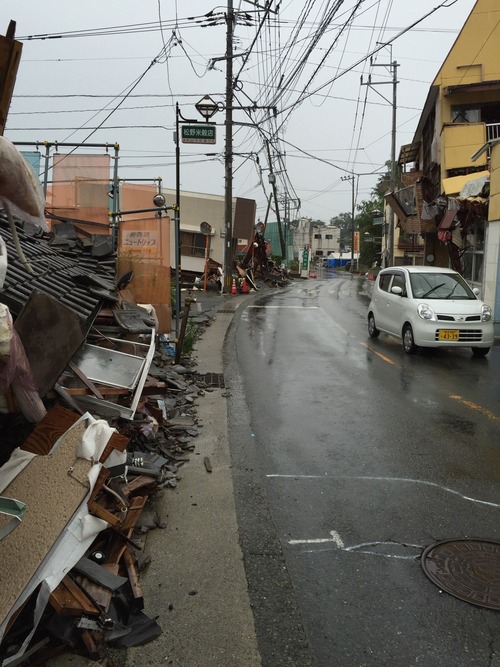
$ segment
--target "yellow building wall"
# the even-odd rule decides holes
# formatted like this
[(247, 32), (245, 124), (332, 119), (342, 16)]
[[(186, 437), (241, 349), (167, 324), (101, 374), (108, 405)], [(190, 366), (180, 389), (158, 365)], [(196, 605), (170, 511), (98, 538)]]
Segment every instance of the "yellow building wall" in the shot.
[(498, 45), (500, 37), (500, 3), (496, 0), (478, 0), (463, 27), (436, 77), (433, 85), (443, 87), (469, 84), (500, 79), (500, 59), (498, 55)]
[[(478, 0), (432, 84), (440, 87), (440, 107), (442, 122), (446, 123), (451, 121), (451, 105), (465, 104), (471, 100), (471, 93), (455, 91), (452, 95), (445, 95), (448, 87), (500, 80), (500, 59), (498, 55), (498, 45), (500, 41), (500, 2), (496, 0)], [(483, 103), (498, 100), (499, 91), (475, 91), (473, 100)]]
[(442, 143), (442, 168), (443, 172), (452, 169), (468, 167), (477, 167), (487, 165), (487, 157), (486, 152), (478, 159), (474, 163), (470, 157), (486, 142), (486, 132), (484, 123), (467, 123), (465, 124), (451, 124), (443, 126)]

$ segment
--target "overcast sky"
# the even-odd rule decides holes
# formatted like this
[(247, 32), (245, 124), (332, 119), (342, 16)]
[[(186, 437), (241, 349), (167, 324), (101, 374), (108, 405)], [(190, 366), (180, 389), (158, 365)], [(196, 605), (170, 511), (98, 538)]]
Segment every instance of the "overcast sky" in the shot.
[[(279, 12), (258, 31), (263, 14), (247, 0), (233, 0), (239, 19), (235, 31), (234, 53), (247, 55), (234, 58), (234, 72), (238, 77), (235, 106), (276, 106), (277, 118), (267, 122), (267, 110), (234, 112), (234, 130), (234, 170), (233, 195), (256, 199), (258, 214), (263, 220), (270, 190), (265, 139), (269, 140), (281, 199), (286, 195), (292, 200), (291, 217), (297, 217), (292, 205), (300, 200), (300, 215), (328, 222), (332, 216), (351, 210), (351, 181), (341, 179), (350, 173), (360, 174), (357, 201), (366, 199), (391, 151), (392, 85), (365, 86), (371, 73), (372, 83), (390, 82), (390, 71), (382, 65), (398, 62), (396, 157), (402, 144), (411, 142), (430, 85), (474, 4), (474, 0), (452, 0), (375, 55), (376, 68), (364, 57), (443, 3), (439, 0), (282, 0)], [(224, 103), (226, 32), (224, 21), (225, 4), (216, 5), (206, 0), (44, 0), (1, 0), (4, 35), (10, 20), (17, 21), (16, 38), (23, 42), (22, 57), (5, 133), (10, 140), (23, 142), (118, 143), (120, 147), (120, 177), (132, 180), (162, 178), (164, 187), (175, 188), (175, 104), (179, 103), (182, 116), (202, 120), (194, 106), (206, 93), (219, 103)], [(224, 195), (224, 111), (212, 118), (217, 124), (217, 143), (213, 146), (181, 144), (181, 186), (182, 190)], [(213, 9), (212, 19), (202, 18)]]

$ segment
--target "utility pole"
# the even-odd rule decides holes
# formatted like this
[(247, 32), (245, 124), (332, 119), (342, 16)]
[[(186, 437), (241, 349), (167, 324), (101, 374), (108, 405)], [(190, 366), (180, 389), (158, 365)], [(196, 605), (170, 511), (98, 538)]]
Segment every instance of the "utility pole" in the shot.
[(232, 185), (232, 170), (233, 148), (232, 141), (233, 119), (233, 43), (234, 21), (233, 0), (227, 0), (226, 27), (226, 89), (225, 112), (225, 227), (224, 276), (223, 292), (230, 293), (232, 284), (232, 264), (233, 260), (232, 241), (232, 210), (233, 206)]
[(283, 234), (280, 215), (276, 184), (276, 174), (272, 171), (271, 154), (268, 140), (266, 140), (267, 153), (268, 157), (269, 169), (269, 182), (272, 186), (273, 196), (275, 204), (275, 210), (277, 222), (281, 250), (283, 259), (286, 260), (285, 240)]
[[(367, 85), (371, 87), (386, 84), (392, 85), (392, 102), (379, 93), (378, 93), (392, 108), (391, 152), (391, 162), (390, 185), (391, 192), (394, 192), (396, 188), (397, 172), (396, 165), (396, 127), (397, 105), (397, 69), (399, 65), (396, 61), (392, 61), (392, 44), (391, 47), (391, 63), (377, 63), (371, 62), (371, 67), (382, 67), (389, 68), (391, 75), (391, 81), (372, 82), (370, 75), (367, 83), (361, 82), (361, 85)], [(386, 263), (382, 266), (391, 266), (394, 262), (394, 210), (389, 206), (389, 214), (387, 234), (387, 252)]]
[(355, 229), (355, 176), (356, 175), (352, 174), (348, 176), (342, 176), (341, 179), (343, 181), (351, 180), (351, 245), (351, 269), (350, 267), (351, 274), (354, 270), (354, 251)]

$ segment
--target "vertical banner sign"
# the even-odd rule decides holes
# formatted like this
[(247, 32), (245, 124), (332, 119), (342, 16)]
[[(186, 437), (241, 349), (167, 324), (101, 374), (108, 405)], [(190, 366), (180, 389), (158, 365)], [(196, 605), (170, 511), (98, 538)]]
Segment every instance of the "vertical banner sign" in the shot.
[(354, 245), (353, 249), (354, 253), (359, 253), (359, 231), (355, 231), (354, 234)]
[(303, 248), (302, 252), (301, 271), (300, 273), (301, 277), (307, 277), (308, 273), (309, 266), (310, 250), (309, 244), (308, 244)]

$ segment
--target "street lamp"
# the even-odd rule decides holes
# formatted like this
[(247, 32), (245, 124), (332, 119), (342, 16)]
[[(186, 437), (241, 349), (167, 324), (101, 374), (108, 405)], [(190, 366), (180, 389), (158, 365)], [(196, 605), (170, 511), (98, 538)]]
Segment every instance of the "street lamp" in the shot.
[(205, 120), (207, 124), (210, 119), (216, 112), (220, 110), (219, 105), (212, 100), (209, 95), (205, 95), (199, 102), (195, 104), (195, 107), (200, 114)]
[[(180, 221), (181, 217), (180, 208), (180, 126), (179, 119), (187, 123), (198, 123), (199, 121), (195, 119), (184, 118), (180, 112), (179, 105), (180, 104), (176, 103), (176, 128), (174, 137), (176, 149), (175, 151), (176, 159), (176, 193), (175, 216), (174, 222), (175, 230), (175, 265), (176, 287), (176, 336), (179, 336), (179, 318), (181, 299), (180, 287), (181, 273), (181, 255), (180, 232)], [(204, 117), (206, 122), (219, 110), (219, 106), (206, 94), (195, 106), (199, 113)]]

